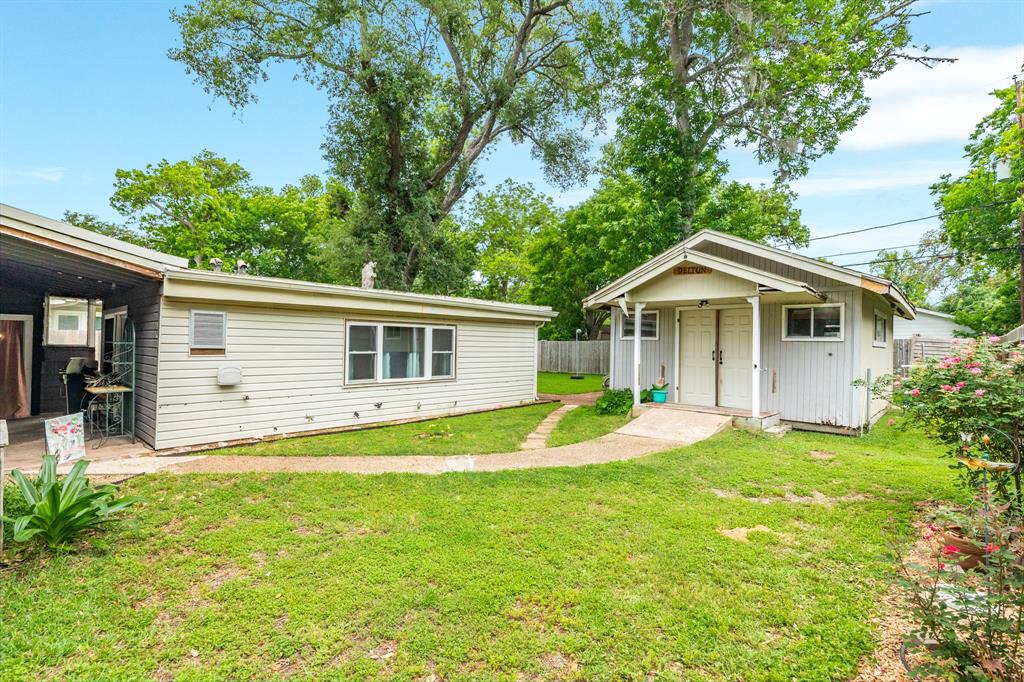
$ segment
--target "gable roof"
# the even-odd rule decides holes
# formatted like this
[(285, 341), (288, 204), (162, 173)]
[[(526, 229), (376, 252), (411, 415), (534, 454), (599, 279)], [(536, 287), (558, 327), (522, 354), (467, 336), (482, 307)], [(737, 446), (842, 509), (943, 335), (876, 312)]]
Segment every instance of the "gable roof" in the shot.
[[(696, 249), (700, 244), (714, 243), (791, 266), (798, 269), (850, 285), (860, 287), (881, 295), (894, 305), (900, 315), (912, 319), (915, 313), (914, 306), (892, 281), (797, 254), (713, 230), (702, 230), (644, 263), (591, 295), (584, 300), (584, 307), (597, 307), (608, 304), (611, 300), (641, 283), (666, 271), (683, 260), (695, 260), (697, 253), (702, 257), (713, 257)], [(808, 284), (785, 278), (722, 257), (714, 257), (744, 272), (736, 275), (756, 282), (760, 285), (784, 291), (788, 290), (772, 284), (771, 280), (782, 281), (791, 286), (797, 285), (807, 292), (817, 294)]]

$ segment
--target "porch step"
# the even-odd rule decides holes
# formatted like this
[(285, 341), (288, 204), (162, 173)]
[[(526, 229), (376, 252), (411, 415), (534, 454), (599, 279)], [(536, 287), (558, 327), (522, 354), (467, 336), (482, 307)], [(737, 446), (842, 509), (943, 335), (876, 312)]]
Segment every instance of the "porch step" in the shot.
[(780, 424), (782, 423), (763, 429), (763, 432), (768, 435), (778, 438), (782, 437), (787, 433), (793, 429), (789, 424)]
[(709, 437), (729, 428), (734, 418), (730, 415), (726, 415), (680, 410), (649, 409), (644, 411), (633, 420), (616, 431), (620, 434), (658, 439), (686, 444), (694, 443)]

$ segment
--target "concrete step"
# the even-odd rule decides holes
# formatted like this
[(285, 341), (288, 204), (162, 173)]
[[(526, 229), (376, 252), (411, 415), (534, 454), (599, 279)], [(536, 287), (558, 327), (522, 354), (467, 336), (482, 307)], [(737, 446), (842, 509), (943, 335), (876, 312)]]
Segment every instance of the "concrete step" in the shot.
[(762, 431), (766, 434), (775, 437), (780, 438), (793, 429), (789, 424), (782, 424), (780, 423), (765, 429)]

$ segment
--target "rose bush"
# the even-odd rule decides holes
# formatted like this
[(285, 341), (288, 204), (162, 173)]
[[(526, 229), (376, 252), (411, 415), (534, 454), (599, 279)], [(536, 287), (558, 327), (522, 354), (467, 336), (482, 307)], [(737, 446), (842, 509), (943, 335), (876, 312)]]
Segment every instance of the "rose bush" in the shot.
[[(946, 444), (950, 455), (963, 459), (977, 458), (992, 461), (1015, 462), (1024, 439), (1024, 355), (1020, 347), (998, 343), (998, 337), (961, 341), (946, 357), (927, 361), (924, 365), (913, 368), (907, 376), (888, 376), (880, 378), (871, 389), (876, 395), (889, 398), (902, 409), (908, 421), (921, 427), (930, 435)], [(1020, 508), (1020, 480), (1018, 471), (1014, 487), (1009, 486), (1009, 476), (996, 475), (991, 479), (997, 493)], [(960, 469), (965, 480), (975, 488), (983, 474), (981, 468), (962, 465)]]

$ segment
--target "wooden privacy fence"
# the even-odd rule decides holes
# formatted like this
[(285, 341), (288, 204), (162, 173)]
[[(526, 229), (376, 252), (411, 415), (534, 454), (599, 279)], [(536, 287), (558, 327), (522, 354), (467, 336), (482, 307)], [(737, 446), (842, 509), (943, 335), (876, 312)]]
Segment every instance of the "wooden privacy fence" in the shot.
[(895, 370), (915, 364), (922, 363), (929, 358), (941, 358), (950, 353), (953, 346), (953, 339), (929, 338), (916, 335), (910, 338), (902, 339), (894, 339), (894, 351), (893, 366)]
[(540, 340), (538, 347), (538, 371), (551, 372), (576, 372), (588, 374), (599, 374), (606, 375), (609, 371), (609, 341), (588, 340), (582, 341), (562, 341)]

